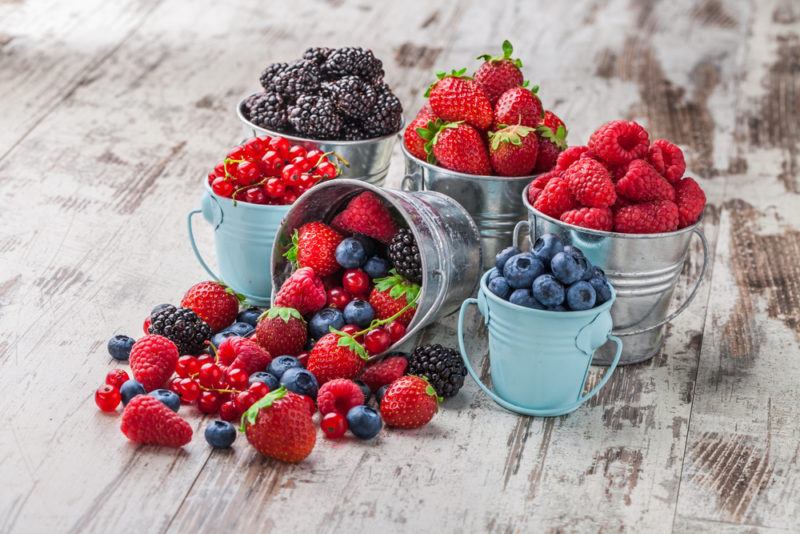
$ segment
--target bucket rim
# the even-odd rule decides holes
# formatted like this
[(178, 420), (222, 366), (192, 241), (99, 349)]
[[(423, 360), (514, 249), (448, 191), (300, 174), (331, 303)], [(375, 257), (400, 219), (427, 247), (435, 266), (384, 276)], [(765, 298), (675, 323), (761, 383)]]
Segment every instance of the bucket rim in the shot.
[(543, 213), (532, 206), (528, 200), (527, 195), (530, 184), (524, 188), (522, 195), (522, 200), (524, 205), (530, 213), (534, 213), (535, 215), (555, 224), (573, 230), (601, 237), (610, 237), (624, 239), (656, 239), (675, 236), (693, 231), (702, 224), (704, 217), (704, 213), (702, 213), (697, 221), (692, 225), (670, 232), (639, 234), (625, 233), (592, 229), (581, 227), (561, 221)]
[(222, 197), (214, 192), (207, 180), (204, 180), (204, 187), (207, 193), (211, 196), (219, 203), (223, 205), (234, 209), (239, 207), (239, 204), (244, 204), (246, 209), (250, 209), (268, 212), (286, 212), (291, 208), (293, 204), (272, 205), (264, 204), (256, 204), (237, 199), (235, 205), (233, 199), (226, 197)]
[(368, 139), (351, 141), (343, 140), (325, 140), (308, 138), (289, 134), (256, 125), (246, 118), (243, 112), (243, 106), (246, 100), (259, 92), (253, 92), (243, 97), (238, 103), (236, 107), (236, 113), (240, 121), (255, 131), (263, 132), (269, 135), (282, 137), (290, 141), (298, 143), (309, 143), (346, 146), (360, 146), (379, 143), (395, 137), (405, 130), (405, 118), (401, 116), (401, 124), (399, 129), (392, 133), (382, 136)]
[(487, 299), (491, 300), (502, 306), (506, 306), (514, 310), (534, 316), (550, 317), (563, 316), (571, 318), (594, 316), (598, 314), (609, 310), (614, 303), (617, 295), (614, 286), (609, 281), (608, 283), (612, 293), (611, 298), (602, 304), (586, 310), (575, 311), (569, 310), (565, 311), (543, 310), (525, 307), (508, 301), (501, 298), (490, 291), (486, 283), (487, 278), (492, 269), (488, 269), (481, 277), (480, 282), (481, 291)]

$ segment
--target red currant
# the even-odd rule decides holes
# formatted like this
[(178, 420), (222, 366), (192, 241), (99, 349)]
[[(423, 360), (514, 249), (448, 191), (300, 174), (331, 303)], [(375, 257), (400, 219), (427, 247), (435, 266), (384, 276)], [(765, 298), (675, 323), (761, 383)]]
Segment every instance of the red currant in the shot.
[(283, 159), (288, 159), (289, 150), (291, 146), (290, 142), (286, 139), (281, 137), (274, 137), (270, 139), (268, 144), (269, 148), (276, 151)]
[(224, 177), (226, 176), (224, 163), (218, 163), (214, 168), (214, 169), (213, 173), (218, 177)]
[(211, 388), (214, 387), (222, 376), (222, 371), (215, 363), (205, 363), (199, 368), (198, 379), (201, 385), (207, 388)]
[(269, 176), (276, 176), (280, 172), (284, 165), (284, 161), (276, 151), (272, 150), (267, 150), (261, 158), (261, 168), (264, 173)]
[(173, 376), (168, 382), (168, 389), (179, 395), (180, 395), (180, 383), (182, 378), (178, 376)]
[(245, 157), (252, 160), (259, 159), (263, 155), (265, 150), (267, 147), (265, 143), (260, 139), (255, 137), (246, 141), (242, 146), (244, 150)]
[(257, 164), (246, 160), (240, 163), (239, 163), (236, 170), (237, 180), (241, 185), (245, 186), (250, 185), (258, 181), (260, 173)]
[(143, 331), (145, 334), (149, 334), (149, 329), (151, 322), (151, 320), (149, 316), (144, 320), (143, 325)]
[(298, 187), (302, 192), (312, 187), (317, 182), (316, 178), (307, 173), (300, 174), (300, 177), (298, 183)]
[(257, 204), (265, 204), (267, 199), (266, 195), (261, 187), (251, 187), (246, 190), (245, 195), (245, 200), (250, 203)]
[(334, 164), (329, 161), (324, 161), (317, 166), (316, 170), (316, 174), (323, 176), (323, 179), (330, 179), (335, 178), (338, 174), (338, 170)]
[(359, 327), (355, 325), (351, 324), (349, 324), (344, 326), (341, 330), (343, 332), (351, 336), (360, 331)]
[(364, 343), (365, 347), (370, 354), (378, 354), (387, 350), (391, 344), (391, 338), (389, 333), (386, 329), (380, 328), (369, 331), (364, 338)]
[(254, 400), (259, 400), (270, 392), (269, 387), (264, 383), (259, 381), (251, 384), (248, 389), (249, 393), (256, 399)]
[(203, 353), (197, 357), (198, 366), (203, 367), (201, 366), (207, 363), (215, 363), (215, 359), (212, 355), (205, 353)]
[(213, 192), (219, 196), (229, 198), (232, 196), (234, 190), (234, 186), (232, 182), (223, 177), (219, 177), (214, 179), (213, 183), (211, 184)]
[(288, 158), (293, 159), (299, 157), (306, 157), (308, 151), (303, 147), (299, 145), (294, 145), (289, 148), (288, 154)]
[(213, 172), (212, 172), (207, 175), (207, 183), (210, 185), (212, 185), (215, 179), (216, 181), (217, 177)]
[(324, 152), (318, 149), (313, 149), (308, 151), (305, 157), (312, 162), (315, 167), (320, 162), (320, 158), (324, 156)]
[(233, 160), (240, 160), (244, 159), (244, 148), (241, 146), (236, 146), (227, 153), (226, 159)]
[(247, 389), (249, 382), (249, 378), (246, 372), (239, 368), (231, 368), (226, 372), (228, 384), (232, 389), (243, 390)]
[(196, 357), (189, 355), (184, 355), (178, 359), (175, 370), (177, 375), (183, 378), (190, 377), (198, 372), (200, 367)]
[(339, 287), (334, 287), (329, 289), (327, 295), (327, 305), (342, 310), (343, 310), (346, 305), (353, 299), (343, 288)]
[(364, 296), (369, 292), (370, 286), (370, 280), (368, 275), (362, 269), (348, 269), (343, 273), (342, 281), (344, 289), (351, 294), (357, 296)]
[(105, 379), (105, 383), (116, 388), (122, 387), (120, 386), (129, 379), (129, 375), (125, 370), (121, 369), (113, 369), (108, 372)]
[(234, 397), (234, 401), (238, 410), (242, 413), (244, 412), (258, 400), (252, 392), (248, 391), (242, 391)]
[(205, 414), (215, 414), (219, 409), (221, 404), (219, 395), (217, 392), (209, 391), (202, 391), (197, 401), (198, 410)]
[(325, 435), (329, 439), (338, 439), (344, 436), (348, 428), (348, 424), (345, 416), (337, 412), (330, 412), (322, 418), (320, 425)]
[(307, 158), (301, 157), (297, 157), (293, 159), (292, 158), (291, 163), (298, 168), (303, 172), (307, 172), (311, 169), (313, 165), (312, 161), (308, 160)]
[(219, 411), (219, 415), (222, 420), (229, 421), (233, 421), (237, 419), (241, 416), (241, 413), (236, 405), (235, 401), (230, 400), (223, 402), (220, 406)]
[(295, 190), (287, 187), (287, 190), (283, 197), (283, 204), (287, 205), (292, 204), (296, 201), (299, 195)]
[(266, 183), (264, 187), (265, 192), (268, 196), (272, 198), (276, 198), (280, 197), (284, 194), (285, 190), (285, 186), (281, 179), (277, 178), (269, 178)]
[(199, 397), (201, 393), (201, 389), (197, 381), (190, 378), (183, 378), (179, 384), (181, 400), (190, 404), (196, 401)]
[(104, 384), (97, 389), (95, 393), (95, 401), (100, 410), (106, 412), (110, 412), (114, 411), (121, 401), (121, 397), (118, 388), (115, 387), (109, 384)]
[(300, 175), (304, 172), (302, 169), (295, 165), (290, 163), (282, 168), (281, 175), (282, 179), (285, 185), (289, 185), (296, 184), (299, 180)]
[(389, 333), (392, 343), (399, 341), (406, 333), (406, 326), (399, 321), (395, 320), (388, 324), (386, 328)]

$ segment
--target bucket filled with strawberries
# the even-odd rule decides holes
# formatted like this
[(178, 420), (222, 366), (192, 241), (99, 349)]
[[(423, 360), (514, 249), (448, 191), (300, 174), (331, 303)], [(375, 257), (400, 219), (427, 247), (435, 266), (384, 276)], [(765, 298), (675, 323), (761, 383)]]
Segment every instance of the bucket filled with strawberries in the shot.
[(524, 78), (521, 61), (513, 57), (511, 42), (505, 41), (499, 56), (483, 55), (478, 57), (483, 61), (471, 77), (465, 69), (437, 73), (437, 79), (428, 89), (426, 102), (404, 131), (402, 148), (406, 162), (406, 175), (402, 187), (407, 190), (428, 190), (441, 192), (458, 200), (474, 218), (480, 230), (487, 269), (492, 258), (510, 242), (515, 224), (525, 216), (525, 209), (515, 201), (534, 176), (552, 170), (560, 153), (566, 146), (567, 129), (563, 121), (552, 112), (543, 107), (538, 86), (531, 86)]
[[(580, 248), (592, 264), (603, 270), (616, 289), (617, 299), (611, 311), (615, 327), (614, 334), (626, 339), (620, 364), (636, 363), (650, 358), (659, 351), (664, 338), (664, 326), (686, 308), (693, 298), (705, 273), (708, 252), (706, 240), (700, 226), (706, 198), (702, 188), (693, 178), (685, 176), (686, 166), (683, 151), (667, 139), (650, 140), (650, 135), (644, 127), (633, 121), (616, 120), (603, 125), (591, 135), (586, 145), (569, 147), (560, 154), (554, 169), (535, 178), (522, 194), (522, 204), (528, 212), (528, 220), (519, 224), (520, 233), (527, 229), (534, 250), (547, 245), (541, 238), (547, 234), (555, 234), (567, 243)], [(703, 264), (683, 303), (670, 313), (671, 298), (689, 253), (692, 236), (698, 237), (703, 251)], [(595, 355), (594, 363), (609, 364), (612, 354), (609, 345)]]

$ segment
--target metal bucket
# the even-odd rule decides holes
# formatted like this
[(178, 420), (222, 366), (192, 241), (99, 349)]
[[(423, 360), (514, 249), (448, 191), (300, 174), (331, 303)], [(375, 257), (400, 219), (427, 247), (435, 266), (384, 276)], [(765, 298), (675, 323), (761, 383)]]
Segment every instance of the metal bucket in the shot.
[[(535, 416), (557, 416), (572, 412), (599, 392), (612, 375), (620, 360), (623, 342), (611, 334), (612, 320), (609, 310), (615, 298), (612, 289), (612, 298), (601, 305), (588, 310), (566, 312), (539, 310), (520, 306), (506, 301), (491, 293), (486, 286), (487, 273), (482, 277), (477, 299), (469, 298), (462, 304), (458, 322), (458, 337), (462, 358), (469, 373), (483, 391), (503, 407), (521, 414)], [(473, 304), (477, 305), (489, 332), (489, 357), (493, 390), (484, 384), (470, 362), (464, 343), (464, 319), (466, 310)], [(586, 395), (582, 394), (594, 352), (609, 340), (616, 345), (614, 358), (600, 381)]]
[[(243, 202), (234, 203), (232, 199), (221, 197), (215, 194), (206, 182), (200, 209), (191, 210), (187, 215), (188, 236), (192, 248), (199, 263), (213, 279), (224, 282), (237, 292), (242, 294), (253, 304), (262, 306), (269, 304), (272, 291), (270, 271), (269, 270), (274, 238), (283, 217), (289, 211), (290, 205), (261, 205)], [(199, 251), (194, 237), (192, 221), (193, 216), (200, 213), (213, 228), (219, 274), (212, 270)]]
[(405, 157), (405, 175), (402, 185), (403, 190), (412, 191), (426, 190), (439, 192), (455, 199), (470, 213), (479, 229), (483, 251), (484, 269), (488, 269), (493, 265), (495, 255), (509, 244), (512, 238), (515, 225), (525, 217), (525, 208), (519, 204), (518, 199), (525, 188), (536, 176), (510, 177), (475, 175), (454, 172), (421, 160), (410, 154), (401, 142), (401, 148)]
[(402, 218), (413, 233), (420, 251), (423, 276), (417, 310), (405, 336), (388, 350), (395, 350), (436, 319), (457, 310), (462, 301), (473, 294), (481, 273), (481, 254), (478, 230), (468, 213), (453, 199), (435, 192), (407, 192), (380, 188), (357, 180), (338, 179), (316, 185), (297, 200), (281, 223), (272, 254), (273, 291), (277, 291), (292, 272), (292, 266), (283, 256), (294, 230), (311, 221), (329, 221), (356, 195), (365, 191), (371, 191), (385, 201)]
[(388, 172), (393, 148), (397, 138), (397, 132), (381, 137), (366, 140), (354, 141), (344, 141), (316, 140), (290, 135), (256, 126), (245, 117), (243, 110), (244, 103), (248, 98), (243, 98), (237, 106), (237, 115), (244, 126), (244, 132), (247, 137), (256, 136), (281, 136), (293, 143), (309, 148), (317, 148), (325, 152), (334, 152), (348, 162), (348, 166), (343, 164), (341, 178), (349, 178), (364, 181), (374, 185), (383, 185)]
[[(626, 234), (593, 230), (570, 225), (543, 214), (529, 204), (526, 191), (521, 194), (523, 204), (528, 213), (528, 221), (520, 221), (514, 234), (514, 244), (518, 246), (520, 233), (526, 228), (531, 242), (544, 233), (558, 234), (564, 241), (581, 249), (593, 264), (603, 269), (616, 291), (617, 300), (611, 311), (615, 326), (614, 334), (626, 338), (620, 365), (642, 362), (656, 355), (664, 341), (664, 326), (686, 309), (695, 296), (705, 274), (708, 257), (708, 244), (698, 222), (693, 225), (673, 232), (654, 234)], [(673, 292), (688, 254), (690, 242), (694, 234), (700, 239), (703, 250), (703, 265), (695, 284), (683, 303), (673, 313), (668, 313)], [(596, 365), (608, 365), (612, 358), (607, 345), (593, 358)]]

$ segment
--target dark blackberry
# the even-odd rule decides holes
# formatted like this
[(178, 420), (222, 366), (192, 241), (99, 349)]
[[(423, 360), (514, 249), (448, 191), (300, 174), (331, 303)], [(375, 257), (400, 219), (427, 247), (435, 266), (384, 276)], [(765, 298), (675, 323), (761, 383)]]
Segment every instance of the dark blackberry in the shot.
[(320, 74), (319, 67), (311, 61), (305, 60), (300, 60), (290, 64), (283, 70), (274, 76), (272, 80), (271, 90), (278, 92), (281, 96), (290, 101), (294, 101), (303, 95), (314, 94), (320, 89)]
[(345, 119), (343, 125), (341, 133), (341, 140), (354, 141), (366, 139), (367, 135), (365, 130), (361, 121), (350, 119)]
[(463, 385), (467, 371), (458, 351), (438, 344), (424, 345), (416, 348), (409, 358), (407, 373), (426, 377), (439, 396), (447, 398), (455, 396)]
[(303, 54), (302, 58), (313, 62), (318, 65), (322, 65), (327, 59), (334, 50), (335, 49), (324, 47), (309, 47)]
[(294, 106), (290, 108), (288, 120), (301, 135), (316, 139), (338, 139), (343, 125), (343, 120), (337, 112), (333, 101), (324, 97), (312, 95), (304, 95), (299, 98)]
[(384, 75), (383, 67), (381, 61), (375, 57), (371, 50), (365, 50), (359, 47), (347, 47), (334, 50), (322, 65), (321, 68), (323, 76), (328, 80), (337, 79), (345, 76), (352, 75), (357, 76), (372, 84), (378, 84)]
[(356, 76), (345, 76), (336, 81), (323, 83), (323, 87), (325, 92), (334, 102), (340, 112), (346, 116), (357, 119), (361, 119), (365, 118), (369, 115), (377, 100), (377, 96), (375, 90), (372, 86)]
[(421, 260), (419, 250), (412, 232), (408, 229), (402, 228), (394, 235), (388, 248), (388, 256), (398, 274), (410, 281), (416, 283), (421, 283), (422, 279), (422, 273)]
[(377, 95), (377, 99), (370, 115), (363, 122), (364, 128), (368, 138), (378, 137), (391, 134), (399, 131), (402, 121), (402, 105), (399, 100), (391, 91), (386, 84), (382, 84), (376, 89)]
[(191, 354), (197, 354), (204, 350), (211, 335), (210, 327), (196, 315), (190, 308), (180, 308), (170, 305), (164, 307), (159, 311), (151, 316), (151, 322), (148, 332), (152, 334), (162, 335), (175, 343), (181, 355)]
[(283, 99), (277, 92), (263, 92), (251, 96), (245, 102), (245, 110), (247, 118), (256, 125), (264, 128), (281, 130), (286, 128), (288, 124), (287, 108)]
[(262, 86), (266, 91), (270, 91), (275, 77), (288, 67), (288, 63), (274, 63), (267, 66), (262, 73), (259, 80)]

